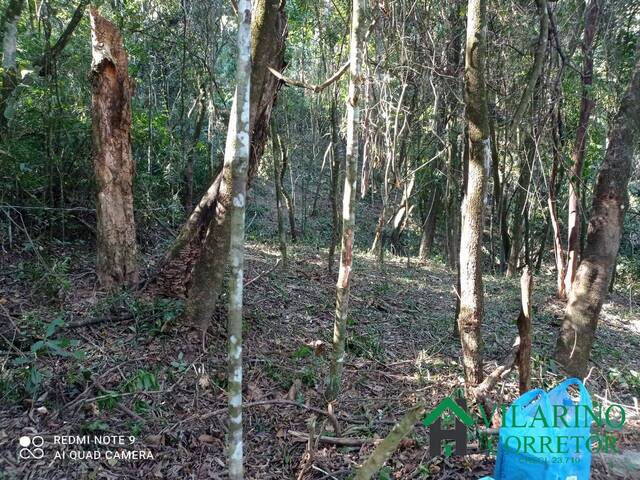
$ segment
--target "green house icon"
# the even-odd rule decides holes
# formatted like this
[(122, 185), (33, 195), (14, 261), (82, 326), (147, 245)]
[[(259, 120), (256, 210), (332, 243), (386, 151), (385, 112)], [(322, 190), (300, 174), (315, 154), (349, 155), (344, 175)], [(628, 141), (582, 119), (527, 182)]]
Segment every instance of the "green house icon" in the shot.
[[(452, 451), (451, 444), (445, 444), (444, 453), (447, 457), (454, 453), (457, 455), (466, 455), (467, 427), (472, 427), (474, 423), (472, 417), (467, 413), (465, 398), (460, 398), (456, 400), (450, 397), (446, 397), (429, 414), (423, 421), (424, 425), (429, 428), (430, 442), (430, 453), (432, 457), (437, 456), (441, 454), (441, 442), (444, 440), (454, 440), (456, 449)], [(455, 418), (455, 427), (452, 429), (443, 429), (442, 424), (443, 415), (446, 411), (451, 412)]]

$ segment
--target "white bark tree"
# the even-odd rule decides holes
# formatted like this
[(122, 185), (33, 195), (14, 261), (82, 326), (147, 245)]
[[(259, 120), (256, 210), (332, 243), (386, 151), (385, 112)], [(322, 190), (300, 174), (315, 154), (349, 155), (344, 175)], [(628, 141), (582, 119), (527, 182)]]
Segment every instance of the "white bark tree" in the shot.
[(236, 65), (236, 90), (228, 127), (225, 155), (225, 161), (231, 174), (232, 205), (230, 215), (230, 257), (231, 271), (229, 288), (228, 327), (228, 358), (229, 424), (228, 455), (229, 479), (238, 480), (244, 478), (243, 457), (242, 397), (242, 323), (245, 214), (247, 175), (250, 152), (250, 126), (251, 40), (251, 0), (239, 0), (238, 5), (238, 49)]

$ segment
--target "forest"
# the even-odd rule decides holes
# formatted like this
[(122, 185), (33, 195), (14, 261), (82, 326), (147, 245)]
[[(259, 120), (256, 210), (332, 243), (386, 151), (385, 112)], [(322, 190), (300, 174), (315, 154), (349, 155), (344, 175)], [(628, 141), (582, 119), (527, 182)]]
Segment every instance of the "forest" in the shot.
[[(640, 479), (640, 2), (629, 0), (0, 0), (0, 479), (478, 479)], [(501, 441), (509, 430), (503, 407), (524, 399), (547, 408), (589, 405), (607, 417), (587, 421), (587, 442), (570, 458), (542, 452), (545, 473), (500, 473), (507, 454)], [(570, 461), (561, 477), (550, 473), (558, 458)], [(564, 390), (562, 400), (552, 403), (556, 385)], [(442, 424), (454, 427), (440, 444)], [(434, 419), (445, 405), (451, 414)], [(462, 441), (450, 437), (462, 427)]]

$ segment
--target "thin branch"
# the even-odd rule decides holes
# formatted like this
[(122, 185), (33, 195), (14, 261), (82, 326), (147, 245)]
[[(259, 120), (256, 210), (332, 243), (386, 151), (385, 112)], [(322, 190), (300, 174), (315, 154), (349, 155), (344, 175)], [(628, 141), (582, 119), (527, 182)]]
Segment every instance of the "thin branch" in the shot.
[(276, 77), (288, 85), (308, 89), (316, 93), (321, 91), (338, 80), (347, 70), (351, 62), (347, 61), (337, 72), (328, 79), (319, 85), (309, 84), (299, 80), (292, 79), (283, 75), (282, 73), (268, 66), (269, 71)]

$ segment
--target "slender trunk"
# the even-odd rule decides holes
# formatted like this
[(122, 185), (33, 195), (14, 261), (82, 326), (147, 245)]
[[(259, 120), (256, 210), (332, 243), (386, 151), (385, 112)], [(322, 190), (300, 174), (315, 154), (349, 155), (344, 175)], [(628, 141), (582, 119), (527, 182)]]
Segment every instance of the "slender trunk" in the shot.
[(433, 244), (434, 236), (435, 236), (436, 222), (440, 207), (440, 198), (441, 192), (437, 185), (430, 195), (427, 213), (422, 229), (422, 234), (419, 252), (419, 256), (421, 260), (425, 260), (430, 256)]
[(251, 0), (238, 0), (238, 33), (237, 37), (238, 53), (236, 63), (236, 89), (234, 99), (235, 108), (230, 116), (225, 151), (225, 164), (231, 172), (231, 195), (233, 199), (230, 208), (230, 242), (229, 255), (231, 266), (229, 282), (228, 330), (228, 409), (229, 415), (228, 458), (229, 480), (240, 480), (244, 479), (243, 456), (242, 396), (242, 345), (243, 323), (243, 281), (245, 214), (247, 177), (250, 155), (250, 124), (251, 68)]
[(345, 177), (343, 197), (343, 219), (340, 266), (337, 283), (336, 304), (336, 314), (334, 326), (333, 347), (332, 358), (326, 396), (330, 401), (337, 397), (340, 388), (345, 356), (345, 347), (349, 294), (352, 271), (353, 249), (355, 222), (355, 212), (358, 153), (359, 100), (362, 81), (361, 65), (362, 59), (362, 42), (364, 34), (364, 23), (361, 19), (362, 14), (360, 0), (353, 0), (350, 40), (350, 76), (349, 91), (347, 101), (347, 136), (345, 162)]
[(517, 320), (517, 324), (520, 342), (517, 359), (519, 374), (519, 389), (521, 395), (530, 390), (531, 384), (531, 372), (532, 326), (532, 304), (533, 276), (530, 267), (526, 266), (521, 277), (521, 311)]
[(190, 213), (193, 208), (193, 174), (196, 149), (203, 128), (206, 110), (206, 95), (203, 88), (200, 93), (200, 97), (198, 101), (197, 112), (191, 144), (190, 144), (186, 153), (185, 180), (185, 191), (184, 204), (185, 212)]
[(276, 130), (273, 118), (271, 124), (272, 154), (273, 159), (274, 179), (276, 195), (276, 207), (278, 231), (279, 246), (281, 254), (282, 264), (283, 269), (287, 269), (287, 252), (286, 235), (284, 221), (284, 215), (282, 209), (282, 205), (284, 201), (282, 191), (282, 182), (281, 151), (280, 140)]
[(551, 173), (548, 186), (549, 190), (548, 200), (548, 204), (550, 220), (553, 230), (553, 237), (554, 255), (556, 270), (556, 288), (558, 299), (566, 299), (566, 292), (564, 287), (565, 269), (566, 267), (564, 255), (564, 250), (562, 245), (560, 228), (557, 209), (557, 186), (562, 184), (562, 171), (559, 172), (561, 157), (561, 138), (559, 132), (560, 113), (558, 109), (557, 115), (558, 121), (554, 127), (553, 132), (553, 160)]
[(24, 0), (10, 0), (3, 15), (0, 25), (0, 30), (2, 50), (2, 66), (3, 70), (2, 75), (2, 84), (0, 90), (0, 133), (4, 134), (7, 127), (7, 119), (5, 115), (10, 97), (17, 85), (17, 64), (16, 60), (17, 48), (17, 24), (24, 6)]
[[(507, 276), (511, 277), (516, 275), (518, 267), (520, 255), (523, 245), (523, 229), (528, 213), (529, 190), (531, 179), (531, 169), (535, 153), (535, 144), (528, 133), (525, 142), (525, 154), (520, 166), (520, 172), (514, 196), (514, 207), (512, 215), (512, 219), (510, 239), (510, 247), (507, 271)], [(528, 258), (526, 263), (528, 264)]]
[[(195, 259), (187, 257), (187, 271), (180, 278), (183, 283), (189, 276), (189, 266), (195, 261), (186, 307), (187, 319), (205, 332), (214, 311), (222, 284), (229, 254), (230, 219), (228, 214), (232, 207), (231, 182), (233, 174), (226, 163), (217, 178), (192, 213), (165, 259), (164, 264), (175, 259), (182, 253), (194, 255)], [(283, 13), (284, 3), (277, 0), (258, 0), (254, 3), (251, 32), (251, 56), (252, 60), (249, 119), (251, 136), (250, 155), (247, 176), (247, 187), (256, 174), (266, 141), (272, 106), (280, 84), (279, 80), (268, 71), (268, 66), (281, 70), (283, 59), (285, 22)]]
[(135, 169), (131, 148), (130, 130), (131, 126), (131, 99), (133, 91), (133, 81), (128, 74), (128, 62), (121, 35), (115, 26), (92, 9), (91, 14), (91, 30), (92, 62), (91, 70), (92, 100), (92, 119), (94, 164), (97, 186), (97, 275), (104, 288), (111, 289), (134, 283), (137, 279), (136, 254), (136, 237), (134, 216), (132, 183)]
[(586, 372), (591, 349), (595, 336), (599, 315), (609, 287), (622, 235), (624, 215), (628, 207), (628, 185), (634, 153), (640, 130), (640, 58), (639, 56), (629, 86), (623, 98), (616, 118), (610, 131), (607, 150), (598, 175), (593, 197), (592, 209), (583, 256), (577, 270), (573, 286), (569, 292), (569, 298), (556, 347), (556, 359), (570, 375), (583, 376)]
[(319, 198), (319, 195), (322, 184), (322, 177), (328, 160), (331, 154), (332, 142), (329, 142), (324, 154), (322, 163), (317, 182), (316, 189), (313, 200), (310, 216), (314, 218), (317, 214), (317, 202)]
[(547, 9), (547, 0), (536, 0), (537, 7), (539, 18), (539, 35), (534, 59), (534, 63), (527, 83), (513, 117), (512, 124), (517, 125), (525, 112), (527, 107), (530, 103), (538, 79), (542, 73), (548, 37), (548, 33), (549, 19)]
[(591, 89), (593, 81), (593, 47), (598, 21), (599, 11), (598, 0), (589, 0), (585, 13), (585, 23), (582, 47), (583, 58), (581, 103), (578, 127), (574, 147), (572, 153), (572, 163), (569, 187), (567, 265), (564, 281), (565, 292), (570, 292), (576, 273), (579, 255), (581, 222), (580, 207), (580, 188), (588, 127), (591, 113), (595, 105), (595, 101)]
[(469, 155), (466, 188), (461, 210), (462, 218), (460, 253), (460, 310), (458, 321), (466, 383), (468, 388), (474, 387), (482, 381), (483, 375), (482, 346), (481, 327), (484, 307), (483, 302), (484, 293), (482, 277), (482, 237), (484, 221), (484, 201), (486, 186), (486, 172), (489, 167), (491, 159), (485, 80), (486, 30), (486, 0), (469, 0), (467, 11), (467, 26), (465, 56), (465, 113), (468, 126), (468, 141)]
[(284, 180), (288, 166), (288, 158), (286, 146), (282, 142), (280, 137), (278, 134), (278, 142), (280, 147), (282, 163), (281, 163), (280, 180), (279, 178), (281, 191), (285, 201), (288, 213), (288, 217), (292, 242), (296, 242), (297, 238), (296, 234), (295, 219), (295, 213), (294, 204), (291, 195), (289, 194), (284, 186)]
[(337, 101), (337, 86), (332, 97), (331, 108), (331, 136), (332, 140), (331, 161), (331, 174), (330, 197), (332, 221), (332, 230), (328, 254), (328, 271), (331, 275), (333, 271), (335, 252), (340, 224), (339, 225), (338, 204), (338, 196), (340, 164), (340, 157), (338, 153), (338, 143), (339, 139), (338, 134)]

